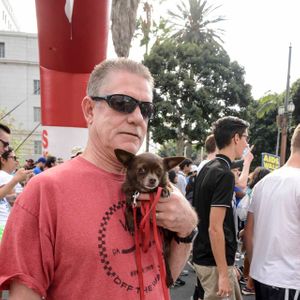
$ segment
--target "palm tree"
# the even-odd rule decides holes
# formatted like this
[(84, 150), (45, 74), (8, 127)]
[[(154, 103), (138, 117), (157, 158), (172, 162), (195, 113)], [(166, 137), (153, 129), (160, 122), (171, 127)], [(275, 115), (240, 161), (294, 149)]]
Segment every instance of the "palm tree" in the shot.
[(267, 92), (263, 97), (258, 100), (259, 105), (257, 110), (256, 115), (259, 118), (263, 118), (268, 112), (277, 110), (277, 108), (281, 105), (283, 105), (284, 99), (284, 93), (280, 94)]
[(169, 22), (175, 32), (171, 37), (176, 38), (183, 42), (191, 42), (199, 44), (212, 41), (219, 42), (223, 42), (221, 36), (225, 30), (218, 28), (214, 28), (215, 23), (226, 20), (222, 15), (212, 19), (208, 19), (209, 15), (210, 15), (221, 6), (207, 5), (207, 0), (189, 0), (187, 6), (186, 1), (182, 0), (177, 6), (176, 4), (177, 12), (172, 11), (168, 10), (168, 14), (173, 18)]
[(128, 57), (132, 38), (136, 28), (136, 20), (137, 10), (140, 0), (112, 0), (111, 15), (111, 19), (112, 23), (111, 27), (113, 43), (115, 50), (116, 54), (120, 57)]

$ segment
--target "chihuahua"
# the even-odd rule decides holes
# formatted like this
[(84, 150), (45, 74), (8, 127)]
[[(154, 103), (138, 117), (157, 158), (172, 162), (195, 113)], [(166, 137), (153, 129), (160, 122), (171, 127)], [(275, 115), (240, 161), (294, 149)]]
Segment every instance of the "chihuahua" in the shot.
[[(168, 171), (173, 168), (186, 158), (182, 157), (172, 157), (162, 158), (152, 153), (148, 152), (136, 155), (121, 149), (115, 149), (115, 154), (117, 158), (124, 166), (127, 169), (126, 174), (126, 179), (122, 187), (122, 191), (126, 194), (126, 204), (125, 215), (126, 225), (129, 231), (133, 234), (134, 230), (133, 209), (132, 207), (138, 193), (152, 193), (157, 191), (158, 187), (162, 187), (162, 197), (169, 197), (171, 186), (168, 180)], [(163, 244), (167, 278), (167, 285), (170, 286), (173, 282), (170, 270), (167, 262), (169, 255), (170, 243), (174, 233), (171, 232), (165, 229), (162, 229), (164, 240), (164, 246)], [(142, 216), (139, 210), (138, 212), (137, 219), (138, 224), (141, 220)]]

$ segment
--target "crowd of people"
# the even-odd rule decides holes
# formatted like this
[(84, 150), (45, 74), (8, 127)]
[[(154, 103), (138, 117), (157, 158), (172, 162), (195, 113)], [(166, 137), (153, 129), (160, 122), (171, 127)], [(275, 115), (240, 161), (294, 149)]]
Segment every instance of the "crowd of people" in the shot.
[[(183, 192), (188, 201), (191, 191), (187, 183), (192, 179), (194, 181), (192, 203), (198, 213), (199, 221), (199, 233), (194, 242), (191, 260), (197, 275), (197, 282), (192, 299), (242, 299), (242, 295), (255, 295), (256, 299), (298, 299), (299, 295), (300, 276), (299, 261), (299, 232), (300, 216), (299, 212), (300, 190), (300, 159), (300, 124), (296, 128), (291, 143), (291, 156), (285, 165), (263, 180), (272, 171), (260, 166), (254, 168), (250, 173), (253, 156), (249, 142), (248, 124), (240, 119), (228, 117), (218, 120), (214, 125), (213, 134), (208, 136), (205, 143), (207, 157), (199, 164), (196, 178), (192, 171), (193, 161), (185, 160), (182, 164), (179, 171), (171, 170), (172, 178), (185, 175), (186, 188)], [(277, 245), (287, 235), (287, 244), (282, 244), (278, 253), (271, 253)], [(253, 250), (254, 229), (259, 240)], [(284, 280), (279, 279), (282, 274), (286, 278), (293, 278), (289, 284)], [(268, 249), (261, 260), (263, 245)], [(258, 198), (255, 207), (252, 199)], [(250, 261), (257, 263), (250, 268)], [(286, 219), (293, 218), (294, 229), (291, 221)], [(241, 266), (240, 255), (244, 258)], [(254, 260), (252, 252), (256, 249)], [(277, 221), (283, 219), (285, 224)], [(268, 214), (274, 217), (271, 221)], [(273, 208), (277, 203), (278, 207)], [(180, 184), (178, 188), (184, 185)], [(255, 225), (255, 216), (257, 220)]]
[[(0, 139), (3, 148), (0, 160), (0, 236), (0, 242), (1, 240), (5, 225), (11, 210), (17, 197), (23, 190), (25, 186), (32, 177), (32, 176), (37, 175), (64, 162), (62, 158), (57, 158), (54, 156), (49, 155), (46, 157), (41, 157), (34, 162), (32, 158), (26, 159), (25, 164), (21, 166), (18, 158), (13, 148), (9, 146), (9, 142), (3, 141)], [(82, 153), (82, 149), (76, 145), (71, 151), (70, 159)], [(10, 130), (5, 124), (0, 124), (0, 131), (10, 134)]]
[[(95, 67), (89, 79), (86, 95), (82, 102), (82, 109), (88, 128), (88, 141), (85, 149), (73, 148), (71, 159), (66, 161), (52, 156), (39, 158), (36, 162), (29, 158), (23, 167), (18, 166), (18, 160), (14, 151), (9, 145), (11, 132), (7, 126), (0, 123), (0, 288), (9, 290), (10, 300), (61, 299), (124, 299), (167, 300), (171, 297), (166, 291), (157, 253), (161, 251), (159, 245), (149, 240), (149, 247), (142, 249), (138, 267), (135, 252), (136, 238), (143, 238), (130, 233), (124, 220), (125, 198), (121, 191), (125, 178), (124, 168), (115, 156), (114, 150), (118, 148), (135, 154), (139, 151), (147, 131), (148, 122), (154, 112), (152, 100), (153, 79), (148, 69), (143, 65), (128, 59), (119, 58), (105, 61)], [(169, 197), (160, 197), (155, 207), (155, 220), (158, 226), (173, 232), (175, 236), (170, 245), (169, 265), (175, 289), (185, 284), (180, 275), (186, 274), (185, 265), (189, 259), (197, 275), (193, 299), (214, 300), (224, 299), (239, 300), (244, 295), (255, 294), (257, 300), (299, 300), (300, 280), (300, 124), (295, 128), (291, 143), (291, 155), (284, 167), (272, 172), (260, 166), (254, 169), (251, 165), (253, 158), (248, 122), (236, 117), (226, 116), (212, 124), (212, 130), (205, 142), (206, 158), (198, 164), (187, 158), (169, 173), (169, 179), (172, 184)], [(236, 265), (237, 254), (245, 256), (243, 267)], [(137, 194), (137, 201), (150, 201)]]

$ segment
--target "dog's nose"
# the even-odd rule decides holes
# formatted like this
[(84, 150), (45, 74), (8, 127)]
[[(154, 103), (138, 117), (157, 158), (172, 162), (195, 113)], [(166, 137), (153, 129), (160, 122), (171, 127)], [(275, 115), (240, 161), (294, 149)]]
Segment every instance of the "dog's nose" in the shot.
[(156, 183), (156, 179), (155, 178), (151, 178), (150, 180), (149, 178), (149, 182), (152, 186), (153, 185)]

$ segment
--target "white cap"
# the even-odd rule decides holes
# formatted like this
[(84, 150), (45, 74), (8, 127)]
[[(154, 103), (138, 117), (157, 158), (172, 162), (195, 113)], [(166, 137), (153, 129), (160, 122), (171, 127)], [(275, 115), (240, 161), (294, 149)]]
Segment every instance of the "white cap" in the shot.
[(197, 166), (193, 164), (191, 167), (191, 171), (189, 172), (196, 172), (198, 168)]
[(71, 158), (73, 158), (82, 153), (83, 152), (83, 148), (79, 146), (74, 146), (71, 151)]

